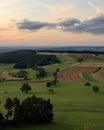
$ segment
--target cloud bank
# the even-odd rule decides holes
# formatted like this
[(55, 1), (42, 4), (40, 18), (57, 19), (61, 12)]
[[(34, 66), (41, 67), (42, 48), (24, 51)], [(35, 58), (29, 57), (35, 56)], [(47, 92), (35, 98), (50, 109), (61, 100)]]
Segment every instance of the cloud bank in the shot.
[(104, 15), (99, 15), (101, 16), (98, 16), (94, 18), (87, 20), (82, 21), (79, 19), (67, 19), (61, 22), (57, 23), (55, 23), (41, 22), (26, 20), (24, 20), (18, 23), (17, 24), (17, 28), (20, 30), (28, 30), (35, 31), (39, 30), (43, 28), (47, 28), (54, 29), (52, 28), (59, 29), (59, 28), (63, 31), (69, 32), (80, 33), (85, 33), (98, 34), (102, 34), (103, 36), (104, 32)]
[(55, 25), (47, 22), (44, 22), (32, 21), (26, 20), (21, 21), (23, 22), (17, 23), (17, 24), (18, 29), (22, 30), (20, 29), (29, 30), (38, 30), (42, 28), (53, 28), (54, 26)]

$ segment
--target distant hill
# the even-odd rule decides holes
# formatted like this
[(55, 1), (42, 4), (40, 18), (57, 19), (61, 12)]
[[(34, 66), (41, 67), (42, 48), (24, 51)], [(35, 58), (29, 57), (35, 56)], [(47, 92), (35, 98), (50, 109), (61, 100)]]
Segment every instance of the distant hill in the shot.
[(90, 51), (97, 52), (95, 51), (100, 52), (104, 52), (104, 46), (36, 46), (38, 47), (34, 46), (17, 46), (19, 47), (15, 46), (1, 46), (0, 49), (0, 53), (13, 51), (20, 50), (33, 50), (38, 51), (43, 50), (43, 51), (47, 50), (56, 51), (73, 51), (71, 50), (76, 51)]
[(14, 51), (10, 52), (0, 53), (0, 63), (4, 63), (6, 64), (13, 63), (15, 64), (14, 67), (19, 69), (22, 68), (28, 68), (36, 66), (40, 66), (47, 65), (51, 64), (58, 63), (60, 62), (55, 55), (47, 55), (37, 54), (36, 51), (28, 50), (17, 50), (19, 51)]

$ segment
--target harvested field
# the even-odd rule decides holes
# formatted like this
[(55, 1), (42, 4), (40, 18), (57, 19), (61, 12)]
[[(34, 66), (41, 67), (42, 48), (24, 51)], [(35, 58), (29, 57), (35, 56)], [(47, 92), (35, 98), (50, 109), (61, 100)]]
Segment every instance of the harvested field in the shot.
[(25, 79), (23, 78), (17, 78), (10, 75), (9, 72), (4, 72), (1, 74), (2, 78), (6, 79), (4, 80), (15, 81), (20, 81)]
[(78, 82), (87, 81), (82, 77), (81, 73), (85, 72), (89, 73), (93, 73), (97, 71), (98, 69), (99, 71), (99, 67), (70, 67), (69, 69), (65, 70), (59, 72), (58, 77), (61, 83), (62, 82)]
[(85, 54), (81, 55), (75, 54), (69, 54), (70, 57), (78, 59), (76, 58), (82, 58), (86, 60), (92, 60), (96, 58), (96, 56), (92, 54)]
[(104, 78), (102, 74), (104, 72), (104, 68), (101, 68), (100, 70), (95, 73), (93, 73), (90, 75), (98, 81), (104, 81)]
[(100, 73), (91, 73), (91, 76), (98, 81), (104, 81), (104, 79), (101, 75)]

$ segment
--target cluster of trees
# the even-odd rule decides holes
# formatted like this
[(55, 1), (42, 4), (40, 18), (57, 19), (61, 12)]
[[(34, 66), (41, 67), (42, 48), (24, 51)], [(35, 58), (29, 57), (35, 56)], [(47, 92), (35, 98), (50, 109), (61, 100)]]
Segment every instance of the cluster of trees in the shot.
[(36, 75), (37, 78), (44, 78), (46, 75), (47, 74), (44, 68), (35, 68), (36, 72), (37, 70), (38, 72)]
[(59, 59), (54, 55), (47, 55), (37, 54), (36, 51), (26, 50), (19, 50), (21, 51), (17, 51), (2, 53), (0, 55), (0, 63), (15, 63), (14, 68), (20, 69), (31, 68), (29, 67), (40, 66), (47, 65), (56, 63), (60, 63)]
[(0, 113), (0, 126), (12, 124), (14, 125), (21, 124), (28, 124), (45, 123), (50, 123), (53, 119), (53, 115), (54, 117), (52, 110), (53, 112), (53, 106), (48, 98), (48, 100), (42, 99), (44, 98), (39, 98), (35, 96), (31, 96), (33, 97), (29, 97), (24, 100), (25, 101), (20, 102), (20, 101), (17, 97), (13, 99), (9, 98), (6, 101), (5, 106), (4, 104), (6, 111), (7, 109), (7, 112), (4, 118), (2, 113)]
[(60, 69), (58, 67), (55, 72), (53, 74), (54, 78), (57, 78), (58, 73)]
[(15, 73), (11, 73), (12, 76), (19, 78), (24, 78), (25, 80), (28, 79), (28, 74), (26, 70), (20, 69), (19, 72)]
[(58, 67), (54, 73), (53, 72), (54, 80), (53, 80), (56, 84), (58, 81), (58, 73), (60, 70)]
[(58, 73), (60, 69), (58, 67), (54, 73), (53, 72), (54, 80), (52, 81), (50, 81), (46, 83), (47, 88), (48, 87), (52, 87), (50, 86), (55, 85), (58, 83)]

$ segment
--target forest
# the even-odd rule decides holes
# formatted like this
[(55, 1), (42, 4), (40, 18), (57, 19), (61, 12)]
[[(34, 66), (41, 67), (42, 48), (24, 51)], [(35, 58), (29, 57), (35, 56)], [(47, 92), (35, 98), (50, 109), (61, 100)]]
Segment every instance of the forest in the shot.
[(3, 53), (0, 54), (0, 63), (4, 63), (7, 64), (12, 63), (14, 64), (14, 68), (21, 69), (30, 68), (36, 66), (42, 66), (56, 63), (60, 63), (59, 59), (56, 59), (58, 58), (54, 55), (50, 55), (44, 54), (45, 55), (39, 54), (37, 54), (36, 51), (26, 50), (18, 50), (20, 51), (15, 51)]

